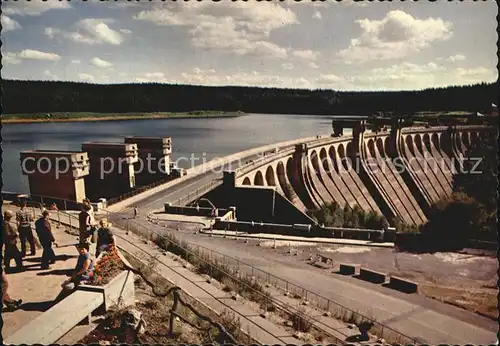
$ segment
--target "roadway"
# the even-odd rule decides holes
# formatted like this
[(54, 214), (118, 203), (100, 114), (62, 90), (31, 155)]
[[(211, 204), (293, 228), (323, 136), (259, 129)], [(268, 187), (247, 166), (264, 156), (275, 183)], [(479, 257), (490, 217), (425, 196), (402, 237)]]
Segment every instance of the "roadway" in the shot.
[[(255, 242), (246, 243), (219, 237), (210, 237), (180, 230), (172, 232), (175, 236), (192, 244), (198, 245), (238, 259), (244, 262), (296, 285), (357, 311), (423, 343), (434, 344), (481, 344), (486, 345), (495, 343), (498, 326), (496, 322), (465, 310), (418, 295), (406, 294), (357, 279), (334, 274), (324, 270), (316, 268), (298, 260), (296, 256), (282, 256), (257, 246)], [(160, 233), (167, 232), (164, 227), (150, 223), (144, 216), (135, 221), (145, 226)], [(252, 273), (250, 268), (237, 267), (251, 275), (259, 276), (257, 272)], [(264, 274), (260, 274), (262, 279), (265, 280)], [(122, 223), (118, 219), (116, 224)]]
[[(498, 326), (495, 322), (470, 312), (416, 295), (407, 295), (348, 277), (336, 276), (315, 270), (306, 264), (265, 253), (257, 246), (247, 246), (237, 242), (215, 237), (210, 238), (185, 232), (175, 232), (176, 236), (191, 243), (200, 245), (236, 258), (295, 284), (332, 300), (384, 323), (404, 334), (432, 344), (447, 343), (463, 344), (467, 343), (478, 344), (488, 344), (495, 343)], [(165, 228), (149, 223), (145, 215), (151, 211), (163, 210), (164, 203), (174, 201), (212, 182), (222, 178), (223, 170), (219, 168), (218, 171), (211, 170), (180, 182), (165, 190), (147, 195), (133, 204), (139, 208), (141, 217), (135, 221), (159, 232), (165, 232)], [(237, 169), (240, 163), (256, 159), (260, 155), (251, 155), (230, 163), (228, 168)], [(123, 211), (111, 217), (117, 226), (128, 211)]]

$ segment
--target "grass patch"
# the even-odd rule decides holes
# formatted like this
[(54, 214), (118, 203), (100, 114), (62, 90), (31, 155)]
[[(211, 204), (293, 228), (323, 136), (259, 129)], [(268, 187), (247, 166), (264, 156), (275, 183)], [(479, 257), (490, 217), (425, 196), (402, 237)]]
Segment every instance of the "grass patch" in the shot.
[(471, 311), (492, 319), (496, 320), (498, 315), (497, 308), (497, 293), (496, 289), (485, 289), (481, 290), (477, 289), (462, 289), (432, 285), (419, 285), (419, 291), (426, 296), (449, 304), (457, 306), (466, 310)]
[(5, 123), (41, 122), (86, 121), (122, 120), (158, 119), (169, 118), (173, 119), (180, 118), (197, 118), (220, 117), (234, 117), (243, 115), (243, 112), (202, 111), (193, 111), (189, 112), (175, 113), (170, 112), (118, 113), (104, 113), (82, 112), (65, 112), (43, 113), (28, 113), (6, 114), (2, 114), (2, 121)]

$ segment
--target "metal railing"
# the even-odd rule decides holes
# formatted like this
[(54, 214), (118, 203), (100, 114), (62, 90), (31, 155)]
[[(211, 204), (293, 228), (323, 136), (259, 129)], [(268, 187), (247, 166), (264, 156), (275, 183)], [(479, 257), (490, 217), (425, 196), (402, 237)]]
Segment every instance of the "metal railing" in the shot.
[[(266, 283), (291, 294), (309, 301), (321, 309), (331, 313), (336, 317), (342, 318), (346, 313), (355, 318), (367, 321), (371, 321), (380, 335), (387, 339), (391, 338), (395, 338), (401, 342), (417, 343), (418, 340), (397, 331), (363, 314), (349, 308), (332, 300), (270, 273), (232, 257), (199, 245), (185, 243), (191, 247), (197, 249), (197, 253), (207, 254), (211, 258), (217, 258), (224, 266), (229, 267), (236, 268), (238, 274), (244, 272), (246, 276), (258, 277)], [(106, 210), (102, 210), (108, 219), (112, 218), (117, 226), (121, 226), (128, 231), (132, 231), (142, 237), (151, 240), (165, 236), (133, 220), (123, 218), (122, 214), (110, 212)], [(57, 212), (59, 225), (60, 223), (60, 212), (68, 216), (70, 228), (72, 224), (72, 218), (77, 219), (73, 214), (58, 210)], [(154, 217), (149, 214), (148, 217), (153, 223), (159, 223), (159, 219)], [(212, 181), (204, 187), (204, 189), (221, 182), (217, 181)], [(190, 249), (184, 249), (181, 244), (175, 244), (186, 251)], [(56, 198), (44, 196), (51, 201)], [(63, 202), (69, 200), (57, 199)], [(203, 188), (200, 188), (200, 193)]]
[(186, 195), (175, 200), (171, 202), (174, 205), (180, 205), (178, 206), (186, 205), (191, 202), (199, 198), (205, 194), (206, 193), (212, 190), (218, 186), (222, 185), (222, 181), (218, 180), (213, 180), (208, 183), (192, 192), (190, 192)]
[(147, 185), (138, 187), (132, 191), (129, 192), (114, 198), (112, 198), (107, 201), (108, 205), (112, 205), (134, 196), (158, 186), (162, 185), (175, 180), (176, 178), (171, 177), (167, 177)]
[[(378, 331), (380, 335), (387, 339), (391, 338), (404, 342), (417, 343), (416, 339), (395, 330), (363, 314), (349, 308), (332, 300), (270, 273), (232, 257), (199, 245), (192, 244), (188, 244), (191, 248), (196, 248), (196, 252), (205, 254), (212, 258), (217, 258), (223, 266), (236, 268), (237, 272), (263, 280), (267, 284), (274, 286), (282, 291), (302, 298), (312, 303), (322, 310), (329, 312), (334, 316), (341, 318), (347, 314), (358, 320), (370, 321), (374, 323), (374, 328)], [(120, 220), (116, 223), (124, 224), (125, 228), (149, 240), (153, 240), (163, 235), (140, 224), (132, 220)], [(159, 223), (159, 219), (149, 216), (154, 223)], [(181, 244), (175, 244), (182, 248)]]
[[(246, 290), (251, 292), (254, 296), (258, 296), (260, 301), (270, 303), (277, 309), (291, 316), (295, 315), (305, 320), (312, 321), (316, 328), (320, 330), (335, 342), (342, 344), (346, 343), (320, 326), (326, 325), (316, 318), (306, 315), (298, 309), (294, 308), (287, 304), (282, 302), (261, 290), (259, 290), (249, 284), (251, 282), (255, 282), (255, 278), (251, 278), (248, 274), (242, 273), (241, 268), (233, 265), (225, 257), (219, 257), (220, 254), (202, 247), (191, 244), (183, 245), (169, 238), (165, 239), (175, 245), (184, 255), (192, 260), (194, 258), (198, 261), (202, 262), (208, 269), (208, 275), (212, 277), (216, 276), (216, 273), (220, 273), (230, 280), (237, 284), (237, 290)], [(125, 228), (129, 231), (139, 235), (144, 238), (154, 241), (165, 237), (132, 220), (125, 220), (126, 225)]]

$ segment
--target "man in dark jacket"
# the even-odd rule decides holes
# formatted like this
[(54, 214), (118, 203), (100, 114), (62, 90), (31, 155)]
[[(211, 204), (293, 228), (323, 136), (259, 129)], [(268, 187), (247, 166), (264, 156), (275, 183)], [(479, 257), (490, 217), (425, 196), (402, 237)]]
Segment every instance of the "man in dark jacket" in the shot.
[(4, 258), (4, 264), (6, 272), (10, 272), (10, 263), (13, 258), (16, 263), (16, 269), (19, 271), (23, 270), (22, 256), (17, 246), (18, 232), (17, 234), (16, 228), (12, 221), (14, 215), (12, 211), (8, 210), (4, 211), (3, 234), (3, 242), (5, 247)]
[(24, 200), (21, 205), (21, 209), (16, 213), (16, 217), (21, 245), (21, 253), (24, 258), (26, 255), (26, 241), (28, 241), (30, 248), (30, 255), (32, 256), (36, 255), (36, 251), (35, 242), (30, 222), (33, 220), (32, 214), (26, 207), (26, 203)]
[(48, 218), (50, 214), (49, 210), (44, 210), (41, 217), (37, 220), (35, 224), (37, 233), (40, 243), (43, 248), (43, 251), (41, 263), (41, 269), (50, 269), (49, 264), (55, 263), (56, 257), (52, 247), (53, 242), (57, 247), (57, 244), (51, 229), (51, 225)]

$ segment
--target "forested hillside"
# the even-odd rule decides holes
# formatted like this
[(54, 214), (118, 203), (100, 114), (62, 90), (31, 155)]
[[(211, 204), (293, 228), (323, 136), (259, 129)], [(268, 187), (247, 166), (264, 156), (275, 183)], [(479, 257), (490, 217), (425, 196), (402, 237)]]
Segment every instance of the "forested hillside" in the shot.
[(416, 91), (388, 92), (338, 92), (331, 90), (286, 89), (251, 87), (216, 87), (162, 84), (123, 84), (101, 85), (71, 82), (31, 81), (3, 80), (2, 85), (3, 91), (2, 95), (3, 113), (72, 112), (183, 112), (197, 110), (241, 111), (251, 113), (326, 114), (368, 114), (378, 111), (394, 111), (408, 113), (419, 111), (487, 111), (496, 99), (497, 91), (496, 84), (481, 84), (469, 86), (453, 86), (445, 88)]

